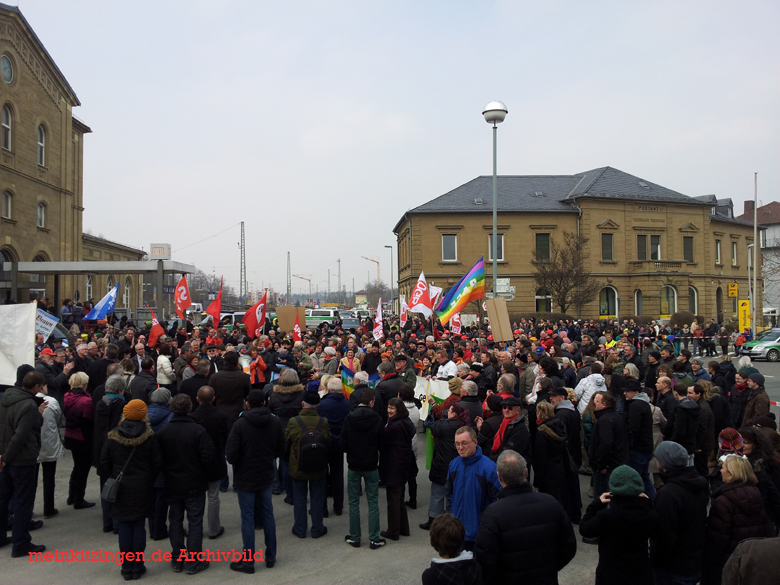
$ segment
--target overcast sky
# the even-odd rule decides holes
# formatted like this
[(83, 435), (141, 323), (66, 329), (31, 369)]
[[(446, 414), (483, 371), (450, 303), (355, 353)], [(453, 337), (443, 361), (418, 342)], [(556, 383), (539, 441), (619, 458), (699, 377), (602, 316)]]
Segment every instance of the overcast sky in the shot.
[[(499, 130), (499, 174), (570, 174), (609, 165), (691, 196), (707, 194), (733, 198), (737, 214), (753, 195), (753, 172), (759, 172), (759, 198), (766, 204), (780, 194), (780, 3), (719, 1), (585, 2), (381, 2), (137, 1), (19, 0), (23, 12), (83, 103), (73, 112), (94, 130), (85, 140), (84, 229), (148, 251), (149, 242), (170, 242), (176, 259), (220, 275), (238, 289), (240, 220), (246, 222), (248, 280), (255, 287), (286, 288), (286, 252), (291, 252), (293, 274), (313, 275), (313, 286), (326, 290), (328, 267), (336, 288), (337, 257), (348, 290), (376, 277), (376, 266), (360, 256), (381, 257), (382, 280), (388, 281), (393, 227), (405, 212), (478, 176), (492, 173), (492, 138), (480, 112), (488, 100), (504, 100), (510, 112)], [(308, 290), (307, 282), (293, 278), (293, 292)]]

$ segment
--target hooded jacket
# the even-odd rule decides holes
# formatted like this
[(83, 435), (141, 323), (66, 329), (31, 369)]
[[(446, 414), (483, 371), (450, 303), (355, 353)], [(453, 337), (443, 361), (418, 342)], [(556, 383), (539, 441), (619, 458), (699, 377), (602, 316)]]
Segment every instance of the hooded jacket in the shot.
[(109, 432), (99, 459), (98, 471), (101, 477), (117, 478), (134, 449), (132, 457), (124, 471), (116, 502), (112, 505), (111, 516), (121, 521), (132, 521), (144, 518), (149, 514), (149, 503), (153, 497), (153, 484), (163, 465), (162, 453), (148, 421), (133, 421), (125, 420)]
[(594, 471), (611, 470), (621, 465), (628, 463), (629, 459), (628, 432), (622, 415), (618, 414), (613, 407), (595, 411), (596, 422), (592, 430), (589, 453), (591, 466)]
[(593, 394), (598, 391), (605, 391), (607, 390), (603, 374), (591, 374), (581, 380), (575, 389), (578, 401), (578, 409), (581, 416), (587, 407)]
[(432, 560), (430, 567), (423, 572), (422, 577), (422, 585), (480, 585), (483, 583), (480, 565), (476, 561), (472, 552), (463, 550), (458, 557), (447, 559), (436, 558)]
[[(304, 480), (311, 480), (324, 479), (326, 471), (318, 472), (305, 472), (299, 470), (298, 465), (300, 443), (304, 430), (294, 416), (289, 421), (286, 428), (286, 437), (289, 448), (289, 474), (293, 479)], [(319, 419), (322, 418), (322, 423), (319, 431), (323, 436), (325, 441), (329, 446), (331, 439), (331, 435), (328, 421), (319, 415), (316, 409), (307, 408), (301, 410), (298, 415), (311, 432), (317, 427)]]
[(384, 421), (375, 411), (366, 405), (360, 405), (344, 419), (339, 440), (341, 447), (346, 454), (348, 468), (357, 471), (363, 472), (376, 470), (378, 466), (379, 447), (384, 428)]
[(302, 403), (305, 390), (303, 384), (288, 385), (276, 384), (269, 396), (268, 403), (268, 407), (272, 414), (279, 418), (283, 428), (286, 429), (290, 418), (298, 415), (302, 408)]
[(253, 492), (264, 489), (271, 485), (275, 474), (274, 459), (284, 457), (285, 441), (284, 430), (279, 418), (271, 414), (270, 409), (263, 407), (256, 407), (241, 413), (230, 432), (225, 449), (226, 458), (234, 467), (234, 482), (237, 490)]
[(464, 524), (466, 541), (475, 541), (479, 527), (480, 517), (489, 504), (496, 500), (501, 489), (496, 470), (496, 464), (490, 459), (482, 454), (481, 448), (477, 445), (475, 454), (467, 458), (459, 456), (454, 458), (449, 465), (447, 478), (445, 486), (447, 495), (446, 504), (446, 509), (457, 517)]
[(156, 435), (163, 455), (165, 486), (168, 501), (175, 501), (202, 494), (208, 487), (208, 476), (213, 464), (215, 450), (213, 442), (204, 428), (188, 415), (174, 414), (169, 423)]
[(319, 406), (317, 410), (320, 415), (328, 420), (332, 437), (336, 447), (337, 446), (344, 420), (351, 411), (349, 403), (342, 392), (330, 392), (322, 397)]
[(651, 561), (653, 566), (680, 575), (695, 575), (700, 572), (705, 541), (708, 498), (708, 483), (706, 478), (700, 476), (694, 467), (687, 467), (681, 470), (662, 474), (664, 488), (658, 491), (654, 504), (658, 517), (657, 531), (651, 539)]
[(678, 401), (678, 405), (674, 412), (673, 419), (673, 429), (671, 435), (670, 440), (678, 443), (686, 449), (689, 455), (693, 454), (697, 447), (697, 439), (699, 424), (699, 418), (701, 411), (701, 407), (694, 401), (686, 397)]
[(653, 415), (648, 395), (643, 392), (638, 392), (633, 399), (626, 401), (626, 410), (625, 414), (628, 428), (629, 447), (629, 451), (635, 451), (647, 456), (651, 456), (654, 450), (653, 431)]
[(147, 412), (147, 416), (153, 431), (157, 433), (168, 423), (173, 416), (170, 406), (166, 403), (151, 403), (148, 407)]
[(566, 429), (567, 447), (570, 455), (578, 468), (582, 465), (582, 455), (581, 432), (582, 427), (581, 416), (569, 399), (562, 401), (555, 406), (555, 416), (564, 423)]

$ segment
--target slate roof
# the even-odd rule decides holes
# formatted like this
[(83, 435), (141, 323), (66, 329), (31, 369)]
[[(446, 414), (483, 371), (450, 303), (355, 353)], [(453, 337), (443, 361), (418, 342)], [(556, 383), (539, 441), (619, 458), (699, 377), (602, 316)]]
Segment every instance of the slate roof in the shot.
[[(759, 225), (765, 225), (780, 224), (780, 202), (775, 201), (766, 205), (758, 207), (757, 213), (757, 217)], [(738, 219), (749, 221), (752, 226), (753, 212), (749, 212), (738, 216)]]

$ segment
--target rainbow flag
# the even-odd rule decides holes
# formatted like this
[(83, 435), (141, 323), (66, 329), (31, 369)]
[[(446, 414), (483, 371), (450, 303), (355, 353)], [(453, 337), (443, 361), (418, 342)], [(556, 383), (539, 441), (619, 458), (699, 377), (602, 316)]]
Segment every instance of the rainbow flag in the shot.
[(485, 275), (484, 260), (482, 256), (480, 259), (455, 286), (448, 291), (435, 308), (442, 325), (446, 325), (452, 316), (460, 312), (468, 303), (485, 297)]
[[(341, 372), (342, 388), (342, 392), (348, 400), (355, 388), (354, 381), (354, 376), (355, 372), (344, 366), (342, 366)], [(374, 388), (380, 383), (381, 379), (378, 373), (375, 373), (369, 377), (368, 385), (370, 388)]]

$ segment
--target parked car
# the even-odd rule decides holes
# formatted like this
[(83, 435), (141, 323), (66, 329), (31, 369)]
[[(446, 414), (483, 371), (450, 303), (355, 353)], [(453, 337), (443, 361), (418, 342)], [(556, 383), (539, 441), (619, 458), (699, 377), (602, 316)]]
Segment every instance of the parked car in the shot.
[(311, 309), (309, 314), (306, 315), (306, 328), (315, 328), (324, 322), (332, 326), (336, 320), (340, 318), (339, 310), (334, 309), (323, 308), (319, 309)]
[(755, 339), (745, 343), (742, 347), (742, 353), (754, 359), (765, 359), (772, 362), (780, 361), (780, 328), (771, 328), (758, 333)]

